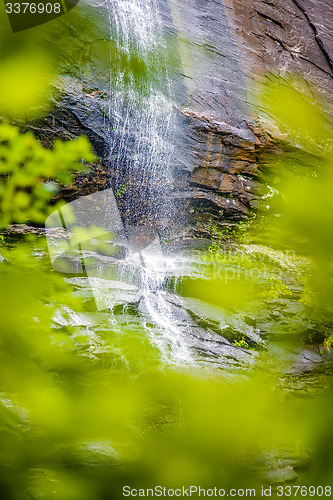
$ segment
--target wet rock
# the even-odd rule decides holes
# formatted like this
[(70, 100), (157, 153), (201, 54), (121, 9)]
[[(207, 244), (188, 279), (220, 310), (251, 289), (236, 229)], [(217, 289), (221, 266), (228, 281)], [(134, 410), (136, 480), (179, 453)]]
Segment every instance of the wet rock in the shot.
[[(255, 100), (254, 82), (262, 80), (267, 71), (283, 75), (287, 72), (297, 74), (327, 101), (331, 101), (333, 44), (330, 36), (333, 26), (332, 3), (328, 0), (282, 0), (275, 2), (229, 0), (201, 2), (186, 0), (181, 3), (169, 2), (165, 5), (166, 19), (170, 18), (169, 25), (175, 24), (179, 38), (178, 42), (186, 92), (186, 107), (183, 111), (185, 133), (180, 136), (186, 146), (183, 167), (190, 175), (190, 182), (199, 183), (208, 198), (208, 192), (235, 188), (231, 193), (249, 208), (253, 207), (253, 195), (252, 186), (246, 197), (243, 192), (241, 199), (236, 179), (219, 185), (219, 172), (231, 175), (240, 174), (253, 179), (259, 174), (258, 166), (265, 156), (279, 149), (279, 137), (266, 134), (265, 125), (254, 124), (253, 118), (258, 112), (252, 107)], [(237, 216), (226, 207), (222, 217)], [(217, 220), (219, 214), (212, 212)], [(198, 208), (194, 202), (190, 207)]]
[[(331, 357), (329, 351), (321, 346), (315, 345), (306, 345), (304, 346), (295, 346), (294, 348), (290, 346), (281, 347), (280, 355), (283, 351), (283, 358), (279, 356), (284, 361), (279, 364), (280, 369), (284, 374), (297, 376), (313, 372), (320, 372), (326, 370)], [(272, 351), (275, 349), (272, 346)]]
[(265, 347), (265, 343), (260, 336), (259, 330), (246, 323), (246, 317), (242, 317), (240, 313), (231, 314), (224, 310), (220, 307), (195, 299), (173, 296), (169, 300), (175, 305), (184, 309), (195, 324), (214, 333), (215, 339), (227, 340), (230, 345), (233, 342), (242, 340), (252, 347)]
[(305, 471), (310, 468), (311, 463), (307, 455), (295, 455), (295, 452), (291, 451), (284, 451), (286, 452), (274, 451), (266, 452), (260, 462), (260, 466), (262, 469), (262, 480), (271, 484), (282, 484), (295, 481), (299, 476), (300, 471)]
[(108, 113), (106, 112), (107, 100), (109, 96), (109, 92), (95, 88), (92, 90), (90, 86), (76, 78), (68, 77), (59, 77), (54, 84), (53, 91), (50, 98), (50, 104), (53, 109), (46, 117), (32, 125), (27, 125), (27, 129), (31, 129), (42, 142), (46, 146), (51, 147), (55, 138), (59, 138), (63, 140), (69, 140), (83, 134), (87, 136), (93, 145), (95, 153), (100, 157), (103, 158), (108, 154), (110, 146), (108, 132), (112, 127)]
[(111, 310), (116, 306), (128, 303), (137, 303), (139, 300), (139, 289), (135, 286), (124, 282), (90, 276), (91, 277), (79, 277), (66, 280), (84, 293), (83, 294), (79, 293), (80, 296), (91, 298), (93, 297), (96, 304), (99, 310)]
[[(186, 191), (178, 191), (172, 194), (174, 199), (179, 199), (188, 200), (194, 208), (193, 212), (199, 205), (204, 204), (205, 210), (210, 215), (214, 215), (221, 217), (222, 214), (226, 219), (236, 220), (244, 218), (250, 213), (249, 208), (239, 200), (232, 197), (228, 198), (208, 190), (198, 189), (190, 189)], [(210, 216), (208, 220), (210, 224), (212, 224), (212, 220)]]
[(282, 484), (284, 483), (293, 481), (297, 479), (298, 477), (297, 473), (295, 472), (291, 466), (268, 472), (266, 476), (266, 480), (270, 483), (273, 484)]
[(192, 183), (207, 187), (213, 190), (219, 191), (223, 195), (227, 194), (235, 196), (236, 195), (246, 203), (256, 196), (253, 194), (255, 183), (250, 179), (240, 175), (231, 175), (212, 168), (208, 169), (200, 168), (193, 171), (191, 178)]
[(324, 364), (325, 361), (323, 356), (322, 356), (318, 347), (312, 349), (308, 348), (304, 349), (296, 355), (296, 358), (291, 369), (293, 373), (309, 371), (316, 369)]
[(7, 235), (17, 235), (34, 234), (38, 236), (44, 236), (45, 234), (45, 229), (26, 225), (27, 224), (12, 224), (3, 229), (2, 234)]
[[(198, 362), (212, 363), (223, 369), (229, 370), (233, 368), (237, 368), (241, 369), (251, 366), (257, 358), (257, 353), (253, 351), (249, 351), (232, 344), (228, 339), (208, 328), (204, 328), (197, 323), (185, 308), (181, 305), (181, 301), (175, 296), (171, 294), (164, 294), (168, 305), (168, 320), (172, 322), (173, 327), (177, 328), (180, 336), (178, 340), (188, 347), (195, 354)], [(149, 316), (149, 307), (145, 302), (144, 296), (139, 305), (139, 311), (143, 314)]]

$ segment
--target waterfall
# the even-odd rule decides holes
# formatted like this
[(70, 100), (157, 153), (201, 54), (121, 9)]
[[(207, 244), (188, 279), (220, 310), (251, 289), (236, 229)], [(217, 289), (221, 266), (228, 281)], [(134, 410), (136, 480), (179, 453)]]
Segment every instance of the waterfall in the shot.
[(119, 266), (118, 279), (138, 284), (141, 292), (140, 308), (148, 323), (154, 322), (155, 328), (145, 328), (153, 343), (157, 345), (165, 362), (179, 364), (192, 363), (190, 352), (184, 341), (183, 334), (164, 290), (164, 284), (169, 269), (174, 267), (175, 259), (163, 256), (161, 245), (161, 236), (174, 222), (171, 193), (172, 189), (172, 162), (175, 113), (168, 64), (168, 53), (157, 0), (107, 0), (106, 6), (110, 29), (111, 50), (110, 59), (110, 91), (109, 122), (113, 124), (110, 133), (110, 151), (108, 159), (115, 193), (122, 192), (121, 198), (118, 203), (128, 236), (134, 223), (142, 227), (143, 238), (151, 233), (151, 228), (156, 231), (151, 242), (143, 251), (131, 253), (125, 265)]
[[(157, 0), (107, 0), (96, 7), (104, 9), (110, 32), (109, 94), (108, 113), (105, 125), (108, 130), (109, 143), (109, 154), (105, 160), (109, 166), (110, 183), (108, 189), (82, 197), (53, 212), (46, 221), (49, 250), (53, 268), (61, 272), (86, 274), (89, 278), (83, 278), (92, 291), (98, 311), (106, 310), (112, 315), (115, 306), (130, 301), (135, 302), (147, 335), (158, 348), (163, 362), (179, 365), (192, 364), (190, 349), (186, 343), (184, 329), (186, 318), (180, 317), (164, 285), (170, 274), (177, 275), (176, 263), (180, 260), (163, 252), (163, 241), (175, 222), (172, 206), (172, 167), (175, 114), (175, 108), (172, 98), (172, 87), (168, 67), (167, 49)], [(51, 231), (55, 228), (65, 229), (64, 236), (54, 241)], [(74, 278), (73, 284), (83, 283)]]
[(130, 219), (138, 224), (160, 227), (163, 219), (165, 224), (170, 217), (172, 209), (169, 192), (172, 187), (172, 143), (174, 110), (171, 93), (171, 86), (169, 77), (166, 45), (157, 0), (107, 0), (107, 14), (109, 19), (111, 44), (110, 65), (110, 89), (111, 97), (109, 111), (109, 121), (111, 122), (109, 163), (113, 176), (113, 185), (115, 192), (122, 192), (121, 206), (125, 223)]
[[(208, 306), (191, 299), (177, 296), (178, 288), (170, 289), (170, 284), (176, 282), (179, 276), (209, 277), (210, 265), (204, 270), (201, 256), (196, 260), (193, 252), (173, 254), (165, 244), (169, 235), (179, 233), (180, 224), (173, 203), (173, 166), (180, 159), (173, 145), (178, 142), (179, 124), (173, 94), (174, 75), (170, 72), (168, 44), (165, 40), (158, 0), (106, 0), (98, 6), (105, 17), (110, 36), (108, 74), (109, 91), (101, 107), (105, 120), (106, 135), (109, 140), (109, 152), (104, 160), (109, 168), (109, 184), (105, 190), (81, 197), (53, 212), (46, 222), (50, 258), (54, 269), (64, 273), (85, 275), (78, 278), (68, 278), (74, 285), (88, 289), (93, 294), (98, 312), (103, 310), (113, 326), (119, 321), (119, 334), (123, 334), (127, 310), (136, 311), (140, 332), (144, 333), (158, 349), (163, 363), (179, 366), (208, 363), (226, 367), (252, 364), (255, 356), (241, 349), (222, 336), (224, 329), (255, 340), (252, 330), (243, 322), (239, 328), (228, 316), (220, 321), (221, 311), (217, 312)], [(208, 321), (200, 320), (207, 313)], [(74, 316), (73, 321), (80, 321), (80, 317)], [(218, 331), (210, 330), (211, 324)]]

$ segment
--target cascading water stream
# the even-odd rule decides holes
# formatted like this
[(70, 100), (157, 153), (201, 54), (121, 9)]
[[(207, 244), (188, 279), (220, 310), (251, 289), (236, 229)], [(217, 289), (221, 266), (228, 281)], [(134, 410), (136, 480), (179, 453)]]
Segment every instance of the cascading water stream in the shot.
[(110, 94), (109, 121), (114, 124), (110, 136), (110, 151), (109, 158), (110, 170), (113, 174), (113, 187), (115, 192), (122, 189), (122, 216), (127, 232), (133, 222), (141, 227), (143, 232), (155, 230), (155, 242), (144, 250), (144, 255), (140, 252), (130, 253), (127, 265), (119, 267), (119, 280), (131, 281), (129, 268), (132, 269), (141, 290), (141, 305), (147, 318), (146, 324), (153, 322), (155, 329), (147, 326), (146, 330), (153, 343), (157, 345), (164, 361), (174, 364), (192, 364), (192, 358), (189, 349), (184, 342), (182, 329), (177, 324), (163, 287), (170, 262), (170, 256), (167, 266), (161, 250), (160, 237), (164, 227), (172, 225), (173, 214), (171, 197), (172, 183), (172, 149), (174, 110), (168, 67), (167, 54), (158, 4), (157, 0), (110, 0), (105, 4), (110, 27), (111, 50), (110, 73)]
[(173, 104), (171, 98), (171, 87), (168, 75), (166, 50), (157, 0), (112, 0), (107, 3), (107, 10), (110, 26), (111, 51), (110, 72), (110, 89), (112, 106), (109, 110), (109, 118), (113, 125), (113, 129), (110, 134), (110, 147), (109, 160), (111, 169), (114, 174), (113, 185), (115, 191), (125, 187), (123, 216), (126, 224), (128, 219), (140, 224), (160, 226), (162, 218), (166, 219), (170, 216), (171, 206), (168, 192), (172, 185), (172, 140)]

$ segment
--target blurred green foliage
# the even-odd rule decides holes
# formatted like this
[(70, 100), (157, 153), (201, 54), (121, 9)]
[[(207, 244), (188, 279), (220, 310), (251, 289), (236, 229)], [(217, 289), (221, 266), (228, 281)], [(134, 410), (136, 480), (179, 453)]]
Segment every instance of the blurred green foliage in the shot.
[(105, 6), (92, 6), (82, 1), (67, 14), (39, 26), (13, 34), (5, 10), (4, 3), (0, 4), (0, 69), (2, 77), (0, 83), (0, 112), (3, 117), (16, 121), (27, 122), (45, 115), (52, 105), (50, 95), (54, 91), (52, 84), (58, 75), (68, 75), (79, 78), (86, 83), (85, 87), (102, 88), (109, 90), (109, 86), (118, 83), (120, 76), (125, 88), (131, 95), (144, 96), (150, 93), (152, 89), (165, 89), (167, 84), (165, 68), (175, 69), (177, 63), (174, 58), (175, 49), (174, 42), (161, 38), (160, 43), (148, 52), (142, 53), (133, 39), (128, 50), (123, 47), (120, 39)]
[[(117, 324), (112, 317), (98, 314), (91, 303), (51, 268), (43, 239), (28, 238), (15, 244), (5, 232), (0, 242), (0, 306), (0, 493), (2, 498), (19, 500), (26, 499), (97, 500), (122, 497), (122, 487), (127, 484), (134, 488), (152, 487), (159, 484), (172, 488), (194, 484), (203, 487), (244, 488), (255, 487), (266, 481), (267, 452), (306, 463), (310, 452), (314, 464), (304, 483), (329, 485), (333, 463), (331, 447), (332, 389), (315, 398), (299, 397), (284, 390), (279, 375), (265, 355), (247, 377), (223, 372), (214, 367), (177, 370), (163, 365), (158, 352), (148, 339), (143, 325)], [(308, 274), (308, 293), (303, 294), (303, 302), (318, 313), (318, 322), (331, 321), (330, 310), (332, 298), (330, 224), (332, 215), (330, 189), (332, 179), (331, 134), (327, 118), (300, 92), (275, 80), (262, 93), (264, 109), (280, 128), (288, 134), (299, 152), (295, 158), (280, 158), (278, 166), (280, 197), (274, 214), (274, 246), (292, 245), (314, 263)], [(22, 134), (7, 123), (0, 126), (0, 165), (2, 180), (0, 195), (1, 226), (16, 222), (41, 222), (49, 212), (48, 204), (55, 188), (53, 182), (70, 182), (70, 171), (80, 168), (81, 160), (92, 161), (91, 149), (85, 139), (55, 144), (53, 150), (45, 150), (30, 133)], [(49, 80), (41, 81), (40, 73), (46, 74), (50, 60), (30, 46), (24, 32), (0, 63), (4, 76), (0, 89), (4, 105), (9, 113), (23, 116), (34, 105), (40, 105)], [(226, 280), (212, 279), (183, 280), (183, 295), (199, 298), (227, 308), (245, 307), (249, 300), (257, 301), (258, 280)], [(258, 285), (267, 300), (276, 300), (289, 294), (289, 288), (279, 280), (269, 278)], [(23, 61), (30, 62), (26, 95), (21, 88), (26, 66)], [(251, 266), (251, 260), (245, 258), (242, 263), (245, 270)], [(93, 317), (98, 322), (97, 330), (90, 327)], [(69, 321), (56, 322), (58, 314)], [(245, 348), (245, 339), (239, 339), (239, 347)], [(214, 248), (213, 261), (219, 253)], [(78, 51), (73, 47), (73, 60)]]
[(6, 123), (0, 124), (0, 174), (2, 181), (0, 188), (0, 228), (13, 222), (20, 223), (32, 221), (41, 224), (45, 221), (45, 217), (53, 209), (48, 204), (59, 188), (57, 183), (66, 184), (71, 182), (73, 171), (81, 171), (85, 168), (84, 161), (91, 162), (95, 159), (89, 142), (84, 136), (69, 142), (55, 141), (52, 151), (42, 146), (31, 132), (21, 134), (18, 128)]
[(254, 228), (254, 237), (276, 248), (288, 249), (307, 259), (307, 269), (302, 268), (303, 294), (301, 301), (308, 307), (308, 315), (319, 324), (326, 327), (326, 336), (332, 335), (333, 319), (333, 282), (332, 278), (333, 262), (333, 240), (331, 228), (333, 221), (333, 203), (331, 193), (333, 185), (333, 125), (331, 115), (325, 113), (325, 105), (297, 80), (283, 79), (270, 75), (260, 95), (262, 109), (284, 135), (289, 144), (284, 154), (270, 160), (263, 170), (266, 181), (276, 189), (275, 196), (264, 200), (262, 214)]
[[(52, 498), (86, 500), (122, 497), (122, 487), (126, 484), (141, 488), (159, 484), (172, 488), (194, 484), (209, 487), (216, 484), (224, 488), (257, 486), (261, 478), (261, 453), (270, 448), (292, 452), (305, 441), (307, 426), (300, 424), (305, 402), (286, 399), (279, 389), (274, 376), (262, 371), (247, 380), (236, 380), (226, 383), (216, 369), (178, 372), (162, 365), (158, 353), (147, 338), (144, 330), (131, 331), (128, 326), (122, 326), (117, 333), (107, 320), (98, 335), (80, 325), (51, 328), (53, 316), (60, 308), (89, 316), (86, 307), (59, 275), (50, 271), (42, 243), (33, 240), (1, 250), (5, 259), (0, 265), (2, 315), (1, 320), (1, 353), (0, 374), (1, 394), (0, 417), (1, 446), (0, 457), (0, 488), (4, 498)], [(257, 461), (259, 474), (252, 469)], [(38, 250), (39, 257), (30, 256)]]
[[(288, 396), (279, 386), (279, 377), (263, 363), (246, 378), (234, 376), (230, 380), (215, 368), (174, 370), (163, 365), (158, 352), (151, 344), (143, 327), (132, 330), (128, 325), (115, 326), (104, 314), (98, 320), (100, 328), (94, 331), (85, 325), (83, 318), (90, 320), (96, 313), (57, 273), (51, 272), (43, 240), (29, 240), (13, 245), (6, 235), (1, 250), (3, 260), (0, 264), (1, 295), (0, 426), (1, 440), (0, 463), (0, 485), (2, 496), (7, 499), (32, 499), (94, 500), (121, 497), (124, 484), (136, 488), (150, 488), (159, 484), (168, 488), (195, 485), (208, 488), (216, 485), (225, 488), (259, 488), (266, 480), (267, 463), (264, 458), (267, 451), (308, 462), (308, 450), (314, 450), (316, 462), (313, 475), (308, 477), (309, 484), (328, 483), (330, 476), (331, 454), (324, 438), (332, 415), (332, 408), (327, 403), (327, 395), (314, 401)], [(212, 291), (219, 297), (219, 282), (199, 291), (205, 300), (214, 300)], [(54, 317), (60, 310), (68, 321), (55, 327)], [(229, 290), (235, 308), (239, 290)], [(36, 168), (36, 186), (42, 181)], [(70, 321), (74, 314), (79, 315), (81, 321)], [(241, 339), (238, 347), (246, 348), (245, 341)]]

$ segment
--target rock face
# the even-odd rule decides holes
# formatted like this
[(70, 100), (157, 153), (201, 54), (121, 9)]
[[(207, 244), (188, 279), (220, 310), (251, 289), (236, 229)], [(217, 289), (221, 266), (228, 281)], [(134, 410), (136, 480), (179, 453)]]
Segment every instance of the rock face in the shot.
[(253, 104), (255, 100), (253, 92), (255, 81), (262, 80), (267, 71), (283, 75), (288, 72), (297, 74), (327, 101), (331, 101), (333, 86), (333, 5), (329, 0), (223, 0), (219, 2), (190, 0), (182, 2), (169, 1), (173, 21), (176, 26), (187, 93), (186, 109), (182, 110), (190, 153), (186, 166), (193, 195), (192, 202), (197, 215), (198, 198), (203, 205), (201, 218), (206, 218), (205, 205), (211, 214), (222, 215), (223, 219), (244, 217), (251, 208), (255, 207), (258, 196), (258, 165), (265, 154), (279, 142), (271, 139), (253, 123), (257, 113)]
[[(329, 0), (211, 0), (158, 0), (163, 29), (174, 51), (176, 61), (169, 73), (175, 107), (175, 131), (169, 143), (174, 152), (172, 160), (175, 174), (173, 197), (180, 209), (194, 214), (194, 223), (199, 227), (207, 226), (214, 220), (238, 220), (247, 216), (260, 199), (259, 162), (265, 155), (278, 147), (278, 142), (256, 124), (256, 111), (254, 105), (254, 84), (270, 71), (283, 75), (287, 72), (296, 73), (330, 104), (333, 86), (333, 3)], [(36, 132), (47, 144), (55, 136), (67, 138), (83, 133), (88, 135), (101, 159), (101, 163), (88, 178), (79, 178), (81, 195), (108, 186), (113, 174), (112, 163), (103, 161), (108, 157), (112, 140), (112, 98), (107, 95), (107, 89), (90, 82), (90, 87), (95, 85), (95, 90), (88, 89), (76, 79), (64, 79), (61, 83), (63, 91), (54, 111), (43, 124), (33, 126)], [(106, 103), (111, 111), (106, 114)], [(69, 190), (65, 195), (72, 197)]]
[(93, 90), (77, 79), (65, 77), (59, 79), (55, 86), (52, 101), (53, 112), (49, 114), (39, 122), (27, 126), (26, 128), (33, 131), (46, 147), (51, 147), (56, 138), (66, 141), (83, 134), (87, 136), (92, 144), (96, 155), (100, 158), (101, 162), (92, 166), (91, 174), (77, 176), (73, 185), (62, 189), (62, 196), (66, 199), (71, 201), (79, 196), (83, 196), (109, 187), (110, 173), (108, 169), (103, 163), (103, 159), (108, 156), (110, 145), (108, 130), (111, 126), (107, 116), (104, 111), (105, 103), (103, 99), (105, 91)]

